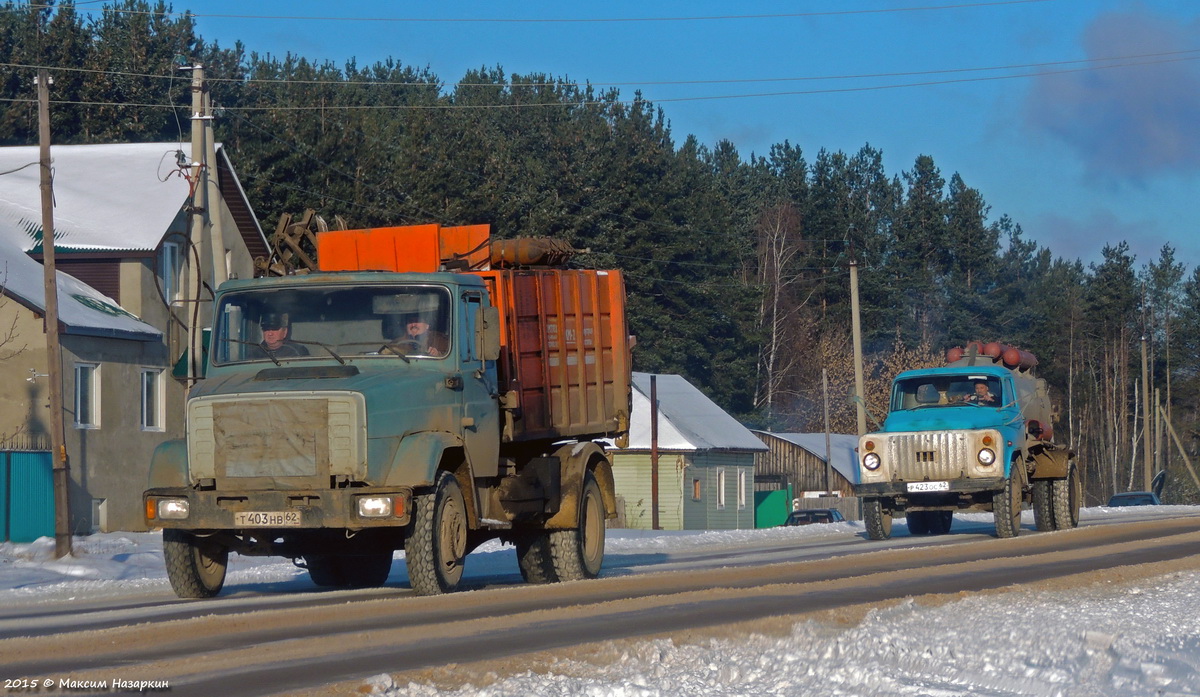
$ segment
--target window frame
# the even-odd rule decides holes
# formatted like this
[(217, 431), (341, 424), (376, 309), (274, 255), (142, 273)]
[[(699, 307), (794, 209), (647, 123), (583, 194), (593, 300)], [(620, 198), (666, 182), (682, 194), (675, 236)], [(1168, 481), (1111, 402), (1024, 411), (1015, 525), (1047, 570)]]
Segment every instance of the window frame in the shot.
[[(98, 430), (101, 426), (100, 415), (100, 376), (101, 364), (95, 363), (80, 362), (75, 364), (74, 371), (73, 408), (74, 406), (73, 424), (76, 429), (85, 430)], [(81, 420), (81, 412), (86, 401), (88, 421)], [(85, 383), (88, 387), (88, 393), (84, 395), (81, 388)], [(86, 380), (82, 377), (86, 370), (87, 376)]]
[[(164, 377), (165, 371), (161, 368), (142, 368), (139, 373), (140, 426), (142, 431), (151, 432), (165, 432)], [(153, 423), (148, 423), (147, 394), (147, 377), (153, 381), (152, 389), (154, 402), (152, 406), (153, 416)]]
[(717, 497), (716, 506), (718, 510), (724, 509), (726, 506), (726, 497), (725, 493), (726, 481), (726, 474), (724, 468), (717, 468)]
[(166, 240), (162, 244), (158, 259), (158, 275), (161, 285), (162, 294), (168, 304), (172, 303), (180, 296), (183, 264), (184, 245), (180, 242), (172, 240)]

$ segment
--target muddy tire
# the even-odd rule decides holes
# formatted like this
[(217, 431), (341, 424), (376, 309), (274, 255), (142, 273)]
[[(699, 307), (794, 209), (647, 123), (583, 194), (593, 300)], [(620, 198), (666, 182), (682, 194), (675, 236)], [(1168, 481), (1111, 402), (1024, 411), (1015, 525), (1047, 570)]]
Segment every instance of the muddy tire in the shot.
[(871, 498), (863, 500), (863, 512), (865, 527), (870, 540), (881, 540), (890, 539), (892, 532), (892, 514), (884, 510), (880, 500)]
[(467, 510), (460, 486), (452, 474), (443, 471), (438, 474), (433, 492), (415, 497), (413, 529), (405, 543), (406, 560), (411, 587), (419, 595), (434, 595), (454, 591), (462, 577), (468, 534)]
[(605, 508), (599, 487), (591, 473), (585, 472), (578, 507), (579, 515), (577, 527), (573, 529), (550, 531), (546, 537), (551, 563), (557, 581), (566, 581), (592, 579), (599, 575), (603, 563), (605, 539)]
[(168, 528), (163, 530), (163, 551), (167, 573), (172, 587), (179, 598), (199, 599), (215, 597), (221, 590), (225, 581), (229, 552), (227, 548), (203, 538), (199, 538), (186, 531)]
[(548, 533), (542, 532), (524, 535), (515, 541), (518, 565), (523, 579), (528, 583), (535, 584), (553, 583), (559, 580), (554, 569), (549, 544)]
[(924, 535), (930, 533), (930, 516), (928, 512), (924, 511), (908, 511), (905, 517), (909, 531), (911, 535)]
[(1053, 486), (1052, 480), (1036, 480), (1031, 483), (1033, 508), (1036, 530), (1041, 531), (1050, 531), (1056, 529), (1054, 518), (1052, 490)]
[(1065, 479), (1053, 480), (1051, 497), (1053, 505), (1053, 514), (1054, 528), (1059, 530), (1074, 528), (1078, 526), (1082, 494), (1081, 480), (1076, 466), (1072, 463), (1068, 468), (1068, 475)]
[(305, 555), (304, 560), (311, 579), (317, 586), (343, 588), (365, 588), (382, 586), (386, 581), (390, 573), (392, 562), (392, 552), (382, 552), (373, 554), (357, 555)]
[(997, 538), (1010, 538), (1019, 536), (1023, 493), (1022, 479), (1019, 462), (1014, 462), (1010, 472), (1010, 476), (1006, 479), (1004, 488), (993, 495), (993, 509)]

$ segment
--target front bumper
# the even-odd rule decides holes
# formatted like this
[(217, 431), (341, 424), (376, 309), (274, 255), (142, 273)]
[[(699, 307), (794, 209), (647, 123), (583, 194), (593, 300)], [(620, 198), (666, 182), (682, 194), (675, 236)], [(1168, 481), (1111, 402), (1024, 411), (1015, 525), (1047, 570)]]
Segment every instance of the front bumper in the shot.
[[(908, 487), (910, 482), (899, 481), (858, 484), (854, 486), (854, 494), (859, 497), (881, 498), (885, 497), (909, 500), (925, 496), (943, 496), (947, 494), (972, 494), (1002, 491), (1007, 480), (1003, 477), (986, 478), (956, 479), (947, 481), (947, 489), (936, 491), (910, 491)], [(911, 482), (915, 484), (923, 484), (926, 482)]]
[[(374, 488), (376, 487), (315, 490), (245, 491), (197, 490), (188, 488), (160, 488), (147, 490), (143, 496), (143, 511), (148, 526), (192, 530), (231, 530), (256, 529), (303, 530), (341, 528), (354, 530), (406, 526), (411, 518), (412, 490), (404, 487)], [(393, 514), (383, 517), (363, 517), (358, 513), (358, 499), (363, 496), (390, 497), (393, 501)], [(279, 516), (256, 516), (263, 524), (238, 524), (237, 513), (299, 513), (298, 524), (283, 526), (271, 525)], [(161, 518), (157, 514), (159, 499), (187, 499), (188, 513), (186, 518)]]

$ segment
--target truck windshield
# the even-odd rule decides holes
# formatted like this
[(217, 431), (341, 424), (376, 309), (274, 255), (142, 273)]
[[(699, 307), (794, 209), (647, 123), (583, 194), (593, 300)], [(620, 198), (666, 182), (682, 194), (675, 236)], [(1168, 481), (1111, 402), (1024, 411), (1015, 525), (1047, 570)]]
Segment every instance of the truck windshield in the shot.
[(924, 408), (972, 406), (1000, 407), (1005, 403), (1000, 380), (992, 375), (967, 375), (957, 376), (926, 376), (903, 379), (897, 382), (893, 391), (891, 407), (892, 411)]
[(210, 352), (216, 365), (246, 362), (280, 362), (301, 359), (320, 359), (368, 356), (399, 360), (444, 358), (450, 350), (450, 293), (445, 287), (406, 285), (402, 286), (378, 286), (289, 288), (235, 292), (224, 295), (218, 308)]

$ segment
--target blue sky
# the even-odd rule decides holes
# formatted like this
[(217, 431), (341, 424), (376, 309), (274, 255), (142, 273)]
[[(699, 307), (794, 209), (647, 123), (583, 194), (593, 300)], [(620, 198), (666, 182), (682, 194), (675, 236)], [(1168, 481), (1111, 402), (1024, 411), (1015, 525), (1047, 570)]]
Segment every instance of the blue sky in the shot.
[[(690, 133), (709, 146), (726, 138), (746, 157), (787, 140), (803, 149), (811, 163), (821, 148), (853, 153), (867, 143), (882, 150), (890, 174), (910, 169), (919, 154), (931, 155), (947, 180), (956, 171), (992, 205), (992, 220), (1006, 213), (1057, 256), (1096, 262), (1105, 243), (1128, 241), (1140, 265), (1154, 260), (1168, 241), (1189, 269), (1200, 263), (1200, 236), (1194, 219), (1200, 175), (1200, 3), (1190, 0), (993, 0), (838, 0), (557, 3), (541, 1), (412, 3), (371, 0), (353, 2), (206, 0), (173, 7), (195, 11), (200, 35), (228, 47), (240, 39), (251, 51), (365, 65), (391, 57), (408, 66), (427, 67), (450, 84), (472, 68), (501, 66), (507, 74), (539, 72), (601, 86), (618, 83), (624, 98), (638, 90), (665, 110), (678, 145)], [(659, 18), (663, 21), (466, 21), (462, 20), (595, 20)], [(706, 80), (731, 81), (705, 84), (649, 84)], [(1038, 67), (943, 72), (1034, 64)], [(288, 17), (361, 18), (359, 22)]]

